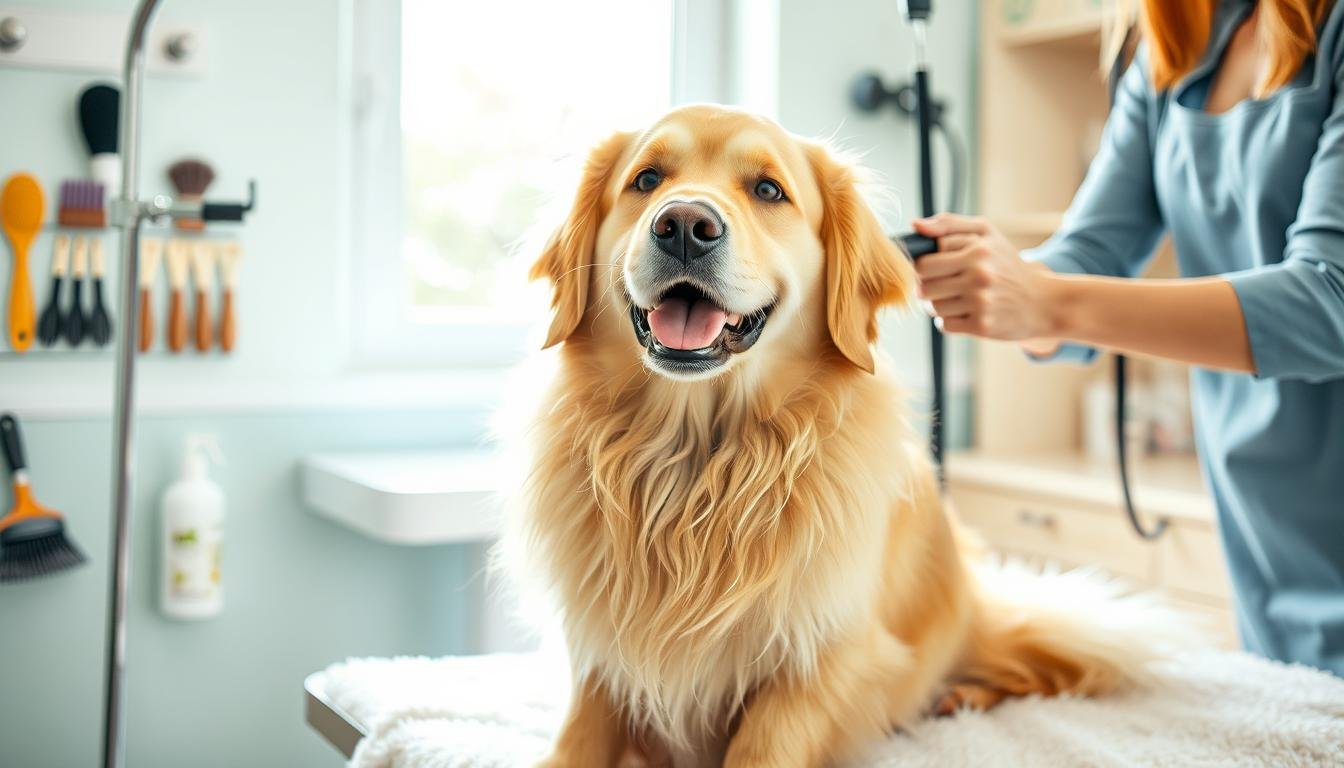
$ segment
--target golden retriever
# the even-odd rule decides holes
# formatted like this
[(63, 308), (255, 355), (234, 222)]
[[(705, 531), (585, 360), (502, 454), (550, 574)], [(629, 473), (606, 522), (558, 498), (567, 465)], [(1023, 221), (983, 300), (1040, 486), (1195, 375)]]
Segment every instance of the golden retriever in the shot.
[(903, 252), (891, 242), (860, 193), (860, 173), (821, 144), (794, 137), (767, 119), (715, 105), (678, 108), (644, 132), (615, 134), (592, 150), (567, 220), (550, 239), (532, 272), (554, 284), (547, 346), (559, 345), (556, 375), (530, 428), (530, 472), (513, 542), (559, 604), (575, 682), (571, 708), (547, 766), (814, 766), (835, 764), (930, 709), (990, 706), (1005, 696), (1103, 693), (1138, 678), (1155, 647), (1136, 638), (1133, 605), (1061, 579), (1041, 583), (1036, 601), (1006, 595), (972, 566), (975, 546), (946, 511), (922, 443), (907, 423), (905, 403), (889, 362), (874, 349), (879, 306), (908, 302), (915, 278)]

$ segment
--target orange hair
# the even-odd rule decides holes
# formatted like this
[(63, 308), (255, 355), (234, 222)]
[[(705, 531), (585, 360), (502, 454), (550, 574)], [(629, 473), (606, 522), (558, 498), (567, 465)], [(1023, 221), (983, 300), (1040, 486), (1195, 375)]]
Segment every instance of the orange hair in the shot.
[[(1169, 88), (1195, 67), (1208, 47), (1217, 0), (1120, 0), (1119, 20), (1132, 20), (1137, 15), (1141, 32), (1149, 47), (1149, 66), (1154, 87), (1159, 90)], [(1334, 0), (1258, 0), (1261, 30), (1267, 38), (1270, 62), (1263, 79), (1256, 87), (1255, 97), (1260, 98), (1285, 85), (1295, 76), (1307, 56), (1316, 50), (1317, 42), (1316, 32)], [(1117, 24), (1120, 40), (1113, 39), (1112, 52), (1118, 51), (1126, 24)]]

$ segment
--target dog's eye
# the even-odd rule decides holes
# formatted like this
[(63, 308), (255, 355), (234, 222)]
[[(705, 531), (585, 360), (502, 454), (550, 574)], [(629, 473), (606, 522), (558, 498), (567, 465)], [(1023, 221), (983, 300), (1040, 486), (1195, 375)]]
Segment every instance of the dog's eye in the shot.
[(649, 192), (656, 188), (662, 181), (662, 175), (657, 171), (653, 169), (645, 169), (638, 174), (634, 180), (633, 187), (640, 192)]
[(770, 202), (782, 200), (784, 197), (783, 191), (777, 183), (768, 179), (762, 179), (756, 183), (753, 191), (756, 197), (761, 200)]

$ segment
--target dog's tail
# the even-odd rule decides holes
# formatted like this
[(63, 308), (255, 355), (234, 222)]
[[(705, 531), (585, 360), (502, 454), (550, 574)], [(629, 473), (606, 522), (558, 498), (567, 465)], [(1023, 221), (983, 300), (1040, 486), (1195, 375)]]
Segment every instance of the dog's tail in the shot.
[(975, 567), (979, 603), (964, 664), (952, 687), (956, 706), (988, 707), (1005, 696), (1074, 694), (1098, 695), (1151, 681), (1151, 663), (1204, 642), (1198, 622), (1168, 606), (1154, 594), (1130, 591), (1127, 585), (1093, 570), (1041, 571), (1022, 564), (998, 562)]

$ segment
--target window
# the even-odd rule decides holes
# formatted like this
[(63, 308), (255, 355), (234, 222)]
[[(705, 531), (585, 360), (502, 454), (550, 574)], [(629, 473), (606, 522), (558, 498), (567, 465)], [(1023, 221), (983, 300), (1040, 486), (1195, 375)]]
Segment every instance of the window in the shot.
[(536, 253), (518, 248), (556, 194), (567, 200), (586, 148), (616, 128), (644, 125), (671, 106), (674, 65), (674, 0), (567, 0), (561, 3), (514, 0), (469, 3), (449, 0), (402, 0), (397, 3), (355, 0), (352, 35), (352, 253), (352, 331), (360, 364), (424, 364), (480, 367), (508, 363), (522, 353), (526, 326), (545, 314), (545, 295), (526, 283), (526, 270)]

